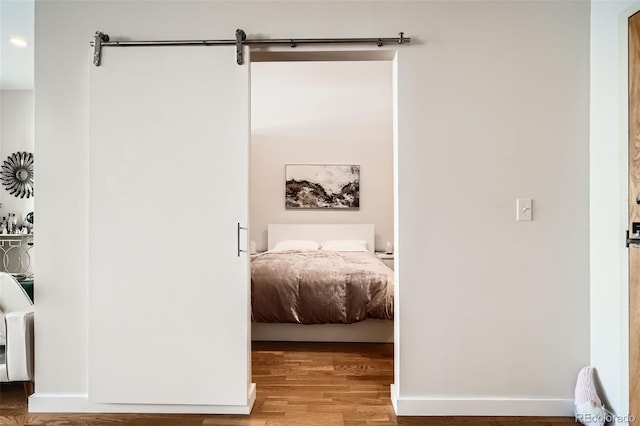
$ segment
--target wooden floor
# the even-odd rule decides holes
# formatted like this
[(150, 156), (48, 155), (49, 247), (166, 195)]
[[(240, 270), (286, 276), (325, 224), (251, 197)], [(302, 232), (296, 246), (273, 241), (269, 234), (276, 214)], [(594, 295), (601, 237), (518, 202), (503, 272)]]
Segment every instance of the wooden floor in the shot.
[(391, 406), (389, 385), (393, 379), (393, 348), (391, 344), (380, 344), (268, 343), (253, 344), (253, 380), (257, 385), (257, 400), (250, 416), (222, 415), (162, 415), (140, 414), (28, 414), (26, 398), (21, 384), (2, 384), (0, 396), (0, 425), (8, 424), (57, 426), (62, 425), (144, 425), (155, 426), (232, 425), (268, 426), (275, 425), (343, 425), (347, 426), (400, 425), (476, 425), (480, 426), (529, 425), (543, 426), (576, 424), (571, 417), (546, 418), (536, 417), (523, 418), (505, 417), (498, 418), (476, 417), (396, 417)]

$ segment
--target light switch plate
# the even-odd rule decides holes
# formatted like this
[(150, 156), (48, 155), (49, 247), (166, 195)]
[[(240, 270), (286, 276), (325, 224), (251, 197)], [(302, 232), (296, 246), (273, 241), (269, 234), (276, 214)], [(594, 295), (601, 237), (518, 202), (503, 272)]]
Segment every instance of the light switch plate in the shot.
[(532, 199), (517, 199), (517, 212), (516, 221), (532, 221)]

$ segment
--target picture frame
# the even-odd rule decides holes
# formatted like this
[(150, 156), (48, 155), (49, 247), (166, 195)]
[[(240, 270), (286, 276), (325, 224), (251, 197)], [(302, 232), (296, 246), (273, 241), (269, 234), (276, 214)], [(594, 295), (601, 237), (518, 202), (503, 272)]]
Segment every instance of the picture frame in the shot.
[(321, 164), (285, 164), (285, 209), (360, 209), (360, 165)]

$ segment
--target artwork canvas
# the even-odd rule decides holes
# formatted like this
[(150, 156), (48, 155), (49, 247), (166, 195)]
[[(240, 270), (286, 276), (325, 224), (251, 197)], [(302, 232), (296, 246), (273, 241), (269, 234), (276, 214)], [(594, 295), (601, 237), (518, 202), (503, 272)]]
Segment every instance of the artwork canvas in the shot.
[(287, 209), (359, 209), (359, 197), (360, 165), (309, 165), (287, 164), (285, 168), (285, 178), (286, 182), (285, 203)]

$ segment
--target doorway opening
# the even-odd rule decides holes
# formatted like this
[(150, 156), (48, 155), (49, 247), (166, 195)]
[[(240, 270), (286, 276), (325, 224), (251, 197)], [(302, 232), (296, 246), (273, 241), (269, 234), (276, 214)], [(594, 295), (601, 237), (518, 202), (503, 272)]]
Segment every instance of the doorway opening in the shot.
[[(348, 52), (251, 52), (250, 219), (249, 223), (252, 271), (253, 342), (373, 342), (393, 344), (397, 301), (397, 204), (397, 155), (395, 61), (395, 51)], [(358, 240), (364, 240), (379, 274), (387, 272), (391, 287), (391, 319), (370, 318), (356, 321), (324, 317), (324, 312), (291, 312), (284, 301), (263, 297), (265, 293), (253, 287), (261, 285), (259, 273), (278, 243), (290, 243), (292, 251), (311, 251), (315, 252), (332, 251), (331, 244), (346, 244), (351, 251)], [(284, 310), (282, 322), (269, 322), (266, 316), (277, 317)], [(261, 303), (277, 306), (271, 313), (268, 308), (255, 308)], [(287, 315), (301, 319), (302, 324), (293, 323)], [(357, 200), (351, 185), (357, 183)], [(326, 311), (337, 310), (327, 304)], [(296, 247), (310, 243), (313, 247)], [(291, 347), (289, 343), (283, 343), (283, 348)], [(314, 307), (324, 303), (319, 299)], [(314, 343), (305, 343), (308, 349)]]
[(33, 158), (35, 140), (34, 133), (34, 28), (35, 5), (33, 0), (17, 2), (1, 2), (0, 7), (0, 47), (4, 56), (0, 71), (0, 162), (3, 174), (1, 180), (3, 184), (0, 193), (0, 271), (11, 273), (21, 284), (33, 300), (34, 257), (33, 220), (34, 203), (33, 178), (34, 171)]

